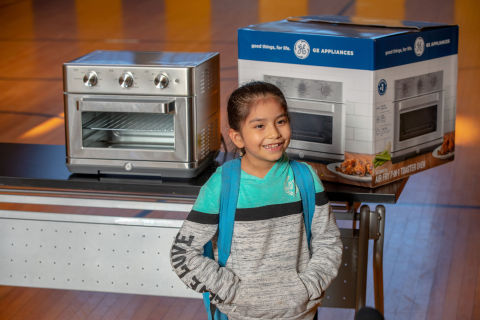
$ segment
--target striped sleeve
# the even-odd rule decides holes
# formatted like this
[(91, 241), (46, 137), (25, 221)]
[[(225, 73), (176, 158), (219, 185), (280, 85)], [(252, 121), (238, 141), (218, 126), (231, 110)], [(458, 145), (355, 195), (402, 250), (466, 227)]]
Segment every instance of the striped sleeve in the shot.
[[(343, 248), (338, 227), (336, 223), (334, 215), (327, 199), (327, 203), (315, 206), (315, 212), (312, 223), (311, 254), (311, 258), (307, 266), (306, 270), (299, 275), (303, 281), (312, 300), (320, 298), (323, 293), (337, 275), (340, 266)], [(325, 192), (317, 193), (316, 201), (325, 201), (326, 198), (322, 196)]]
[(218, 214), (220, 185), (215, 185), (218, 170), (202, 188), (195, 204), (179, 231), (173, 242), (170, 253), (170, 261), (174, 271), (181, 280), (190, 288), (200, 293), (209, 292), (213, 303), (229, 303), (233, 298), (240, 279), (230, 270), (220, 266), (216, 261), (204, 256), (203, 257), (204, 245), (215, 237), (218, 227)]
[(325, 205), (329, 203), (329, 200), (325, 191), (320, 191), (322, 192), (316, 192), (315, 197), (315, 205), (317, 206), (321, 206)]
[(219, 212), (220, 203), (221, 181), (221, 166), (215, 172), (209, 179), (202, 187), (197, 198), (193, 207), (193, 210), (197, 212), (201, 212), (209, 214), (218, 214)]
[(340, 266), (343, 246), (340, 237), (340, 233), (325, 190), (321, 181), (313, 168), (308, 163), (307, 166), (310, 170), (314, 179), (315, 189), (315, 212), (312, 223), (311, 258), (305, 271), (299, 275), (303, 281), (312, 300), (320, 298), (323, 293), (337, 275)]
[(194, 210), (192, 210), (187, 217), (186, 220), (197, 223), (201, 224), (212, 225), (217, 225), (219, 221), (219, 215), (217, 214), (206, 213)]

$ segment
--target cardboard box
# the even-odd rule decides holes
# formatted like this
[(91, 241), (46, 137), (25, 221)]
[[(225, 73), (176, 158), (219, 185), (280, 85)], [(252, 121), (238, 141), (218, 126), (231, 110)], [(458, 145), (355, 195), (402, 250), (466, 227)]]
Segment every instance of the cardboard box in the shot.
[(376, 187), (453, 160), (456, 104), (458, 26), (418, 22), (389, 22), (358, 20), (336, 16), (306, 16), (249, 26), (238, 30), (238, 59), (239, 84), (256, 79), (271, 82), (281, 88), (287, 98), (292, 122), (292, 142), (288, 150), (291, 157), (302, 159), (313, 165), (322, 179), (363, 186)]

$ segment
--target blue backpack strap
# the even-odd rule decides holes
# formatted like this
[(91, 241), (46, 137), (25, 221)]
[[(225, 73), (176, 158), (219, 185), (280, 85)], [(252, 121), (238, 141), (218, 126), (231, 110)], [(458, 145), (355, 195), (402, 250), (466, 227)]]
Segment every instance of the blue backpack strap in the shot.
[(236, 210), (237, 206), (240, 183), (241, 167), (241, 160), (239, 158), (226, 162), (222, 167), (222, 185), (220, 202), (219, 225), (219, 229), (217, 242), (218, 250), (218, 261), (220, 266), (224, 267), (230, 254)]
[(203, 293), (203, 300), (205, 308), (207, 312), (207, 314), (208, 320), (228, 320), (228, 317), (217, 309), (216, 306), (210, 303), (210, 299), (208, 291), (207, 293)]
[[(227, 162), (222, 165), (222, 173), (221, 186), (220, 203), (219, 218), (217, 243), (218, 253), (218, 262), (220, 266), (224, 267), (230, 255), (235, 216), (237, 206), (240, 182), (241, 170), (241, 160), (238, 158)], [(228, 320), (227, 316), (214, 307), (210, 302), (210, 294), (207, 292), (203, 294), (204, 304), (208, 314), (208, 320)], [(212, 242), (210, 240), (204, 247), (204, 256), (214, 259)]]
[(295, 181), (299, 189), (302, 201), (303, 211), (304, 220), (308, 243), (310, 247), (311, 232), (311, 228), (313, 217), (315, 210), (315, 187), (313, 178), (311, 173), (308, 167), (304, 163), (298, 162), (294, 160), (290, 160), (290, 165), (294, 173)]

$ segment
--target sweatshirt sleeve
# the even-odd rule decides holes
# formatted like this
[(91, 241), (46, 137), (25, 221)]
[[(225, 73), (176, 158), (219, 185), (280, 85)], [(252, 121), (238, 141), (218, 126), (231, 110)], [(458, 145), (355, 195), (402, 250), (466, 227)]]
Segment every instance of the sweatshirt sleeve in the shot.
[(314, 176), (316, 190), (315, 203), (315, 212), (313, 218), (311, 229), (311, 257), (306, 269), (299, 276), (303, 281), (307, 288), (308, 293), (311, 300), (318, 299), (337, 275), (341, 262), (343, 246), (340, 237), (340, 232), (336, 223), (335, 217), (326, 194), (316, 173)]
[(342, 245), (339, 230), (336, 224), (334, 216), (329, 204), (328, 203), (320, 206), (316, 206), (315, 213), (312, 224), (311, 249), (311, 257), (306, 269), (303, 273), (299, 275), (305, 284), (311, 300), (320, 298), (323, 293), (337, 275), (340, 266), (342, 254)]
[[(233, 299), (237, 286), (238, 288), (239, 279), (231, 270), (225, 267), (220, 267), (216, 261), (204, 256), (203, 255), (203, 248), (205, 244), (216, 236), (218, 225), (218, 212), (219, 190), (212, 190), (211, 186), (215, 184), (209, 181), (201, 190), (198, 198), (192, 210), (183, 224), (173, 242), (170, 253), (170, 260), (174, 271), (185, 284), (192, 289), (200, 293), (209, 292), (212, 303), (230, 303)], [(214, 181), (216, 177), (212, 177)]]

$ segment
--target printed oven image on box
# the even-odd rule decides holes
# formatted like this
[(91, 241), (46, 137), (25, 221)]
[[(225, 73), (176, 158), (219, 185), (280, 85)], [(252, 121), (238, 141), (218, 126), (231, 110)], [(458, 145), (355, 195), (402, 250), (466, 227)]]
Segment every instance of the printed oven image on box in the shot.
[(289, 112), (292, 123), (292, 135), (289, 149), (288, 151), (292, 157), (303, 159), (306, 158), (320, 160), (331, 160), (336, 161), (344, 159), (345, 114), (342, 99), (342, 83), (338, 82), (265, 75), (263, 80), (277, 85), (285, 95), (289, 108)]
[(322, 179), (363, 186), (374, 187), (403, 178), (409, 175), (453, 160), (456, 104), (458, 30), (457, 26), (421, 22), (409, 22), (360, 20), (337, 16), (309, 16), (289, 18), (284, 20), (248, 26), (238, 30), (238, 68), (240, 84), (254, 80), (263, 80), (277, 85), (283, 92), (288, 102), (292, 128), (292, 141), (287, 151), (290, 157), (307, 161), (315, 168)]

